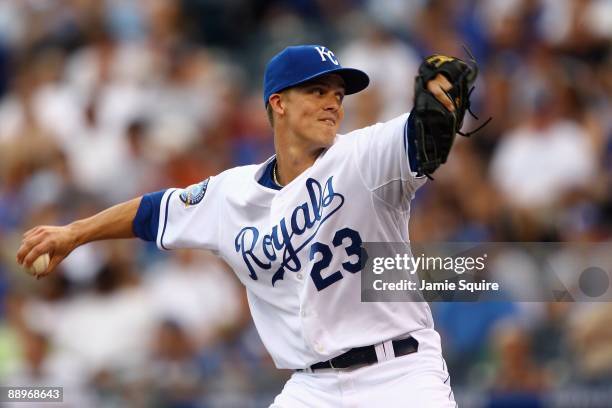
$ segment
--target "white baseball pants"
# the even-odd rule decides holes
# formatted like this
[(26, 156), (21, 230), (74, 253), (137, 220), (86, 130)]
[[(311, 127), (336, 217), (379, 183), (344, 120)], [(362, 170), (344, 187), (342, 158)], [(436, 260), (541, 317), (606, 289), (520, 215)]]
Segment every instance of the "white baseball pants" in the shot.
[(432, 408), (453, 408), (457, 407), (450, 384), (450, 377), (438, 346), (427, 341), (428, 339), (415, 335), (420, 344), (418, 352), (399, 357), (389, 356), (384, 360), (377, 351), (379, 363), (352, 369), (327, 369), (317, 370), (313, 373), (303, 372), (295, 372), (269, 408), (374, 408), (378, 407), (391, 408), (399, 407)]

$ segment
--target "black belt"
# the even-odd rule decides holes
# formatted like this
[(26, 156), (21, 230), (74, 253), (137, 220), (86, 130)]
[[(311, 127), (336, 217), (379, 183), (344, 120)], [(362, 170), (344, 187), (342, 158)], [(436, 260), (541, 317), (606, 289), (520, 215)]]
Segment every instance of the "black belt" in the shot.
[[(359, 365), (370, 365), (378, 362), (374, 345), (361, 347), (353, 348), (345, 353), (324, 362), (320, 362), (310, 366), (310, 370), (325, 369), (329, 368), (344, 369)], [(412, 337), (409, 337), (404, 339), (392, 341), (394, 353), (396, 357), (410, 354), (418, 351), (418, 341)]]

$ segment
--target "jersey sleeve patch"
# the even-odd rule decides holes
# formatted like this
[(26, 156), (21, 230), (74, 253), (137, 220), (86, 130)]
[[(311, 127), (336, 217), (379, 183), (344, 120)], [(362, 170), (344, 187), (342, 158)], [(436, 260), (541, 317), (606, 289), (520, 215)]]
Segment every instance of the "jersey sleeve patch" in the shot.
[(187, 206), (196, 205), (201, 202), (204, 197), (207, 190), (208, 184), (210, 179), (208, 177), (207, 179), (199, 183), (190, 186), (182, 190), (179, 196), (180, 200)]

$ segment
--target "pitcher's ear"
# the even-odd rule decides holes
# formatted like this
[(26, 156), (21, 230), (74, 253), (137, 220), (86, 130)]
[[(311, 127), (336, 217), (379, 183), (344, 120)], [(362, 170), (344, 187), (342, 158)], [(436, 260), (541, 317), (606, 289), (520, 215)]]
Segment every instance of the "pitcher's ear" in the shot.
[(281, 94), (279, 93), (275, 93), (271, 95), (270, 96), (268, 102), (268, 103), (272, 110), (273, 111), (282, 116), (285, 112), (285, 106), (284, 101)]

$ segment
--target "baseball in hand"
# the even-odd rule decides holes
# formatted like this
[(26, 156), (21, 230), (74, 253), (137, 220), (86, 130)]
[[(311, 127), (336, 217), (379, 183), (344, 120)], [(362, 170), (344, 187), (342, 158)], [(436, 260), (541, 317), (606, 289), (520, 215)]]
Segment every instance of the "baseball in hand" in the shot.
[(32, 264), (30, 268), (27, 269), (29, 273), (35, 276), (37, 276), (41, 274), (46, 270), (48, 266), (50, 261), (50, 257), (48, 253), (45, 253), (37, 258)]

